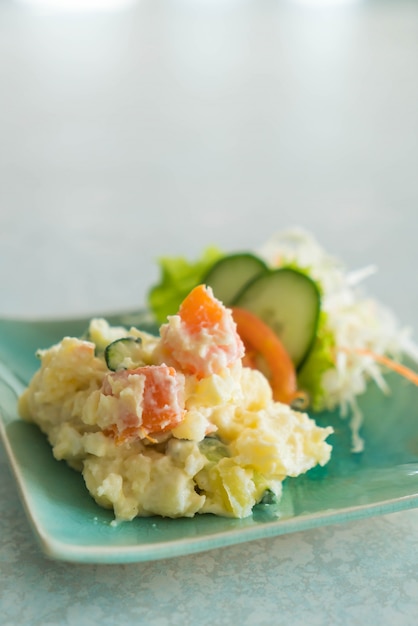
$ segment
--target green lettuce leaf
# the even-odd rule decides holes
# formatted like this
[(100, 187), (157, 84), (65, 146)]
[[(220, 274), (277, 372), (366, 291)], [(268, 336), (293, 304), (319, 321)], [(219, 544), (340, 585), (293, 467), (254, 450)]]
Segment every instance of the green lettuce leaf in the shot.
[(298, 387), (308, 393), (310, 397), (310, 403), (313, 409), (318, 411), (322, 408), (325, 391), (321, 383), (323, 374), (328, 370), (335, 367), (333, 355), (335, 346), (335, 341), (334, 336), (327, 326), (327, 314), (323, 311), (321, 311), (319, 319), (317, 334), (314, 344), (306, 360), (298, 374)]
[(160, 324), (165, 322), (168, 315), (173, 315), (177, 313), (181, 303), (188, 294), (194, 287), (202, 282), (205, 275), (212, 266), (223, 254), (217, 247), (208, 247), (204, 251), (201, 257), (195, 262), (189, 262), (185, 257), (163, 257), (158, 260), (161, 273), (160, 282), (152, 287), (148, 293), (148, 305), (156, 319)]

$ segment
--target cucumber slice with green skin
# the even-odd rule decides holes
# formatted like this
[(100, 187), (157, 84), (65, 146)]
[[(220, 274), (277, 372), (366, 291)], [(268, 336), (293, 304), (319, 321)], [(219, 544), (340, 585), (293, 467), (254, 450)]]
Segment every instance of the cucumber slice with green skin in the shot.
[(127, 369), (133, 369), (143, 364), (141, 344), (141, 339), (132, 337), (124, 337), (114, 341), (105, 347), (104, 355), (107, 366), (111, 371), (117, 371)]
[(237, 295), (247, 283), (256, 276), (268, 271), (266, 264), (258, 257), (250, 253), (236, 253), (220, 258), (212, 267), (201, 282), (211, 287), (215, 296), (227, 306), (231, 305)]
[(300, 369), (308, 355), (315, 340), (317, 331), (321, 304), (320, 293), (317, 284), (305, 274), (291, 268), (280, 268), (257, 276), (244, 287), (234, 300), (233, 305), (248, 310), (256, 315), (273, 329), (282, 342), (297, 369)]

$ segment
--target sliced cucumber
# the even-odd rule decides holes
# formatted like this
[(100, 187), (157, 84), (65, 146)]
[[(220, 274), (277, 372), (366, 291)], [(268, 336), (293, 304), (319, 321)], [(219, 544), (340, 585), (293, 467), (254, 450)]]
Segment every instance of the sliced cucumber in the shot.
[(202, 282), (211, 287), (216, 298), (220, 299), (227, 307), (233, 302), (236, 296), (248, 282), (256, 276), (268, 271), (266, 264), (258, 257), (250, 253), (236, 253), (223, 257), (214, 264), (203, 279)]
[(132, 337), (125, 337), (116, 340), (106, 346), (104, 353), (107, 366), (110, 370), (115, 371), (126, 369), (132, 369), (143, 364), (143, 358), (141, 343), (141, 339)]
[(290, 268), (280, 268), (257, 276), (240, 291), (232, 305), (246, 309), (255, 314), (274, 330), (283, 343), (296, 368), (300, 368), (307, 357), (315, 339), (317, 331), (321, 302), (320, 293), (317, 284), (303, 273)]

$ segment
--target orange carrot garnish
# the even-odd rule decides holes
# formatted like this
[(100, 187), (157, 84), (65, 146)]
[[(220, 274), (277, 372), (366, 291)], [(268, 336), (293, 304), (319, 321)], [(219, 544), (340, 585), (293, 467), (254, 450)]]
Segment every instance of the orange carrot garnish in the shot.
[(376, 353), (366, 348), (362, 349), (363, 348), (340, 348), (338, 349), (348, 354), (355, 353), (364, 356), (368, 356), (378, 363), (399, 374), (414, 384), (418, 386), (418, 374), (408, 367), (396, 361), (385, 355)]

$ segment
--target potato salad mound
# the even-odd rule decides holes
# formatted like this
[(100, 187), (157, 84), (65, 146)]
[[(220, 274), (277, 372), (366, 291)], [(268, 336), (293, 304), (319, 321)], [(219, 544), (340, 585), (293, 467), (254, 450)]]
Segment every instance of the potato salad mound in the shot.
[(134, 328), (111, 327), (104, 319), (92, 319), (87, 339), (65, 337), (60, 343), (38, 353), (42, 364), (20, 399), (19, 409), (22, 417), (37, 424), (48, 437), (54, 456), (82, 473), (87, 489), (99, 505), (113, 509), (117, 520), (131, 520), (137, 516), (159, 515), (174, 518), (204, 513), (241, 518), (248, 516), (268, 491), (280, 497), (284, 478), (298, 476), (318, 464), (323, 465), (330, 459), (331, 447), (325, 440), (333, 429), (319, 427), (307, 415), (273, 399), (270, 383), (261, 371), (243, 366), (244, 349), (230, 310), (214, 297), (210, 288), (200, 284), (185, 298), (177, 314), (169, 317), (157, 337)]

